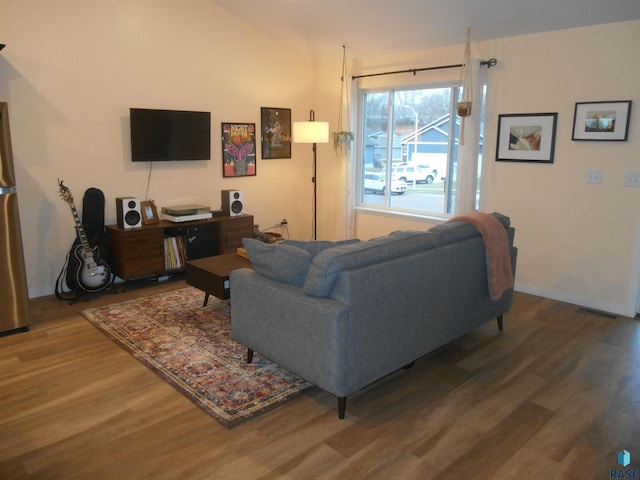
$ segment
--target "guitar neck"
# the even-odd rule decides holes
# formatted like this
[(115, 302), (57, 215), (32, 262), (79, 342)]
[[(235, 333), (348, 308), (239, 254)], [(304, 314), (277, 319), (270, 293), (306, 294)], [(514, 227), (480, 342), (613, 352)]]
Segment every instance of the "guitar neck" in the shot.
[(77, 233), (83, 248), (85, 255), (91, 252), (91, 248), (89, 244), (88, 239), (74, 203), (70, 203), (70, 207), (74, 217), (76, 223), (76, 227)]

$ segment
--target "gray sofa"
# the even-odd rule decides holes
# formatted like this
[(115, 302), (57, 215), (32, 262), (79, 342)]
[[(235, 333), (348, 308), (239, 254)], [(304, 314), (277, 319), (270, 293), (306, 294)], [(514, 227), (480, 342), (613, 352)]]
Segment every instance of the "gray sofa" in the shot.
[[(497, 300), (492, 300), (489, 293), (484, 241), (478, 230), (471, 223), (453, 222), (436, 226), (427, 231), (401, 231), (366, 241), (327, 242), (319, 241), (304, 242), (288, 241), (278, 245), (268, 245), (246, 238), (244, 243), (255, 270), (243, 269), (233, 271), (230, 276), (232, 333), (235, 340), (247, 347), (249, 363), (254, 351), (337, 397), (339, 418), (344, 418), (347, 397), (388, 374), (411, 364), (417, 359), (494, 318), (498, 318), (498, 327), (502, 331), (502, 315), (511, 307), (513, 290), (509, 289)], [(514, 273), (517, 250), (513, 245), (514, 233), (508, 217), (493, 213), (507, 231), (511, 253), (511, 265)]]

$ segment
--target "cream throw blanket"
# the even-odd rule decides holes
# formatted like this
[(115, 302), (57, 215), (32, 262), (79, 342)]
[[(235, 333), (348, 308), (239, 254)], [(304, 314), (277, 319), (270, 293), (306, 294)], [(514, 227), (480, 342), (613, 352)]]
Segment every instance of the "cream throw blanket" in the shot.
[(480, 212), (474, 212), (455, 217), (446, 222), (467, 222), (472, 224), (481, 234), (485, 243), (486, 257), (489, 289), (492, 300), (497, 300), (501, 298), (504, 292), (514, 286), (514, 280), (508, 236), (504, 227), (500, 221), (492, 215)]

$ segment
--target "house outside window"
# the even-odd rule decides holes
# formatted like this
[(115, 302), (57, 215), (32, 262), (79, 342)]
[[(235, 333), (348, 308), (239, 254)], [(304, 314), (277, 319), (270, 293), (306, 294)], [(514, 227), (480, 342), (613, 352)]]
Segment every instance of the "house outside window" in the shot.
[[(479, 202), (479, 192), (456, 192), (456, 181), (458, 150), (462, 119), (457, 116), (455, 107), (461, 88), (456, 82), (444, 85), (360, 90), (358, 95), (360, 116), (359, 120), (362, 142), (357, 151), (357, 207), (383, 211), (391, 213), (421, 215), (428, 217), (447, 217), (454, 212), (456, 195), (475, 195), (476, 208)], [(383, 177), (387, 185), (396, 185), (399, 180), (407, 184), (406, 192), (397, 188), (378, 190), (364, 189), (366, 174), (375, 174)], [(478, 163), (479, 173), (482, 159), (482, 134), (481, 130)], [(484, 112), (484, 93), (480, 109)]]

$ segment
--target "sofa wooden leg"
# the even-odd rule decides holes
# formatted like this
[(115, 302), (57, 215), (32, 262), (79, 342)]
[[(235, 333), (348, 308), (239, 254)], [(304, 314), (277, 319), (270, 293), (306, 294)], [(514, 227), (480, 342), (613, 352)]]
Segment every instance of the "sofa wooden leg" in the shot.
[(252, 349), (248, 348), (247, 351), (247, 363), (252, 363), (254, 351)]
[(343, 419), (345, 418), (346, 406), (347, 397), (343, 397), (339, 397), (337, 398), (338, 402), (338, 413), (339, 419)]
[(497, 320), (499, 331), (503, 331), (503, 316), (501, 315), (500, 314), (497, 318)]

